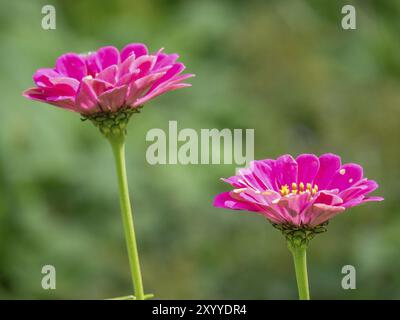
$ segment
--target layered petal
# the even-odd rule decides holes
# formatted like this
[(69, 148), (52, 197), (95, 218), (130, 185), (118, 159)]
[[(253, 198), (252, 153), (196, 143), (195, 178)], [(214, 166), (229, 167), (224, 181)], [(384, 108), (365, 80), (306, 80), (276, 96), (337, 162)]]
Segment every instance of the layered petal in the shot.
[(346, 164), (342, 166), (339, 156), (332, 154), (325, 154), (319, 157), (312, 154), (302, 154), (295, 159), (289, 155), (284, 155), (275, 160), (269, 159), (251, 162), (249, 168), (240, 169), (237, 175), (222, 180), (236, 188), (224, 196), (236, 204), (230, 203), (226, 208), (233, 207), (237, 210), (255, 211), (262, 214), (273, 223), (312, 228), (316, 227), (324, 223), (334, 216), (350, 207), (371, 201), (382, 201), (382, 197), (371, 197), (367, 195), (379, 187), (375, 181), (363, 178), (362, 167), (356, 164)]
[(86, 115), (105, 112), (117, 112), (124, 107), (136, 108), (164, 93), (191, 85), (182, 82), (194, 75), (188, 74), (181, 74), (185, 67), (182, 63), (177, 63), (178, 54), (165, 54), (160, 50), (154, 54), (149, 54), (147, 47), (143, 44), (134, 43), (126, 46), (119, 52), (117, 48), (110, 46), (103, 47), (96, 51), (85, 54), (68, 53), (57, 58), (55, 69), (45, 68), (37, 70), (33, 77), (36, 87), (28, 90), (23, 94), (27, 98), (56, 105)]

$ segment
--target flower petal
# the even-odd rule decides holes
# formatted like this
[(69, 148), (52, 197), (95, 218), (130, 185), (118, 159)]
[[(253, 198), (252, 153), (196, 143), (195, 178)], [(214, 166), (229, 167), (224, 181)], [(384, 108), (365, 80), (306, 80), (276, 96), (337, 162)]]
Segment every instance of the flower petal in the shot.
[(297, 182), (298, 171), (298, 167), (297, 163), (291, 155), (283, 155), (276, 160), (274, 169), (276, 177), (276, 180), (278, 184), (278, 187), (285, 185), (291, 186), (292, 182)]
[(310, 222), (308, 226), (315, 227), (327, 221), (331, 218), (339, 213), (344, 211), (345, 209), (344, 207), (340, 206), (332, 206), (324, 204), (319, 203), (311, 206), (311, 207), (307, 212), (306, 214), (311, 218), (309, 218)]
[(320, 191), (314, 199), (313, 202), (315, 204), (319, 203), (329, 205), (338, 205), (343, 203), (343, 201), (341, 197), (328, 191)]
[(79, 81), (87, 75), (87, 69), (86, 64), (83, 58), (79, 55), (75, 53), (68, 53), (59, 57), (56, 62), (56, 71), (62, 75), (73, 78)]
[(242, 202), (238, 200), (231, 197), (230, 192), (225, 192), (220, 194), (219, 194), (215, 197), (213, 205), (216, 207), (225, 208), (236, 210), (244, 210), (249, 211), (258, 212), (262, 209), (249, 203)]
[(285, 197), (281, 197), (277, 203), (277, 205), (284, 208), (286, 212), (289, 217), (285, 217), (289, 222), (295, 225), (300, 225), (302, 222), (302, 212), (307, 206), (309, 202), (310, 194), (306, 193), (301, 194), (291, 195)]
[(86, 64), (87, 70), (88, 75), (90, 75), (93, 77), (94, 77), (100, 72), (100, 68), (97, 57), (97, 53), (96, 52), (92, 52), (85, 56), (84, 59)]
[(41, 87), (50, 86), (53, 84), (50, 81), (50, 79), (55, 77), (59, 77), (61, 76), (58, 72), (53, 69), (49, 68), (43, 68), (39, 69), (34, 73), (33, 80), (37, 86)]
[(81, 83), (76, 99), (77, 108), (79, 109), (79, 112), (84, 113), (89, 113), (89, 114), (101, 111), (98, 100), (97, 95), (93, 87), (93, 80), (89, 79), (84, 79)]
[(150, 92), (154, 91), (157, 87), (171, 79), (175, 76), (181, 73), (185, 68), (185, 66), (181, 63), (177, 63), (173, 65), (172, 66), (163, 77), (153, 84), (149, 91)]
[(124, 106), (127, 90), (127, 86), (123, 86), (119, 87), (116, 87), (109, 90), (100, 95), (99, 96), (98, 98), (103, 110), (108, 110), (112, 112), (116, 112), (119, 109)]
[(160, 73), (153, 73), (143, 77), (135, 81), (129, 85), (129, 88), (126, 100), (126, 104), (130, 106), (135, 106), (135, 103), (145, 92), (154, 82), (155, 81), (164, 75), (164, 71)]
[(181, 84), (176, 84), (164, 86), (158, 90), (153, 91), (149, 94), (147, 94), (141, 98), (137, 100), (134, 104), (134, 106), (138, 106), (142, 105), (152, 99), (166, 92), (172, 91), (186, 87), (190, 87), (192, 85), (183, 83)]
[(157, 55), (156, 65), (155, 63), (155, 69), (159, 69), (169, 65), (173, 65), (179, 57), (179, 55), (174, 53), (175, 54), (171, 54), (159, 53)]
[(339, 169), (341, 164), (341, 161), (340, 157), (334, 154), (329, 153), (320, 156), (319, 159), (320, 166), (317, 174), (315, 178), (314, 179), (314, 184), (318, 185), (319, 189), (324, 189), (328, 186), (332, 179), (335, 172)]
[(112, 65), (108, 67), (100, 72), (96, 77), (96, 79), (99, 79), (109, 83), (113, 85), (115, 85), (117, 77), (117, 74), (118, 68), (116, 65)]
[(103, 70), (112, 65), (118, 65), (120, 61), (120, 57), (118, 49), (112, 46), (101, 47), (97, 52), (97, 57), (99, 67), (100, 65), (100, 70)]
[(363, 170), (361, 166), (357, 164), (350, 163), (342, 166), (335, 173), (332, 180), (328, 186), (328, 188), (333, 189), (338, 189), (341, 191), (351, 186), (356, 183), (362, 178), (363, 174)]
[(147, 47), (143, 44), (139, 43), (133, 43), (126, 46), (121, 50), (121, 55), (120, 53), (121, 58), (121, 62), (125, 61), (127, 58), (133, 55), (134, 55), (135, 58), (137, 58), (144, 55), (148, 55), (148, 51)]
[(46, 92), (46, 90), (42, 88), (31, 88), (23, 92), (23, 96), (30, 99), (50, 104), (55, 106), (73, 111), (77, 111), (75, 110), (75, 106), (74, 99), (71, 97), (59, 96), (50, 97), (48, 92)]
[(309, 183), (313, 184), (314, 179), (318, 172), (319, 168), (319, 161), (318, 157), (312, 154), (300, 154), (296, 159), (296, 161), (298, 165), (298, 174), (297, 183), (303, 182), (305, 185)]

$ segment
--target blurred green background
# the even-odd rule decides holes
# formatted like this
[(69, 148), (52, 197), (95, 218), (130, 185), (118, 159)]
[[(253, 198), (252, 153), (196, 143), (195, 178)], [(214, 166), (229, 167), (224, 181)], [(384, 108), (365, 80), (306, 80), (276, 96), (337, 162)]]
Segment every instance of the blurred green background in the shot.
[[(370, 203), (350, 210), (331, 221), (328, 232), (316, 238), (309, 247), (309, 271), (312, 299), (400, 299), (400, 209), (399, 205), (400, 69), (400, 1), (390, 1), (188, 1), (113, 0), (109, 1), (0, 0), (0, 286), (0, 299), (100, 299), (130, 294), (131, 287), (111, 151), (107, 143), (90, 123), (80, 121), (79, 115), (22, 98), (21, 91), (33, 85), (31, 77), (37, 68), (53, 66), (56, 58), (64, 52), (86, 52), (104, 45), (122, 47), (129, 42), (145, 42), (153, 52), (163, 46), (168, 53), (178, 52), (188, 71), (198, 75), (190, 81), (194, 87), (167, 94), (151, 102), (130, 123), (127, 155), (129, 178), (146, 291), (162, 299), (296, 299), (297, 295), (292, 261), (281, 234), (260, 215), (212, 208), (214, 194), (230, 189), (218, 178), (233, 175), (236, 165), (149, 165), (144, 157), (147, 149), (146, 134), (152, 128), (168, 129), (168, 120), (177, 120), (179, 128), (255, 128), (255, 159), (274, 158), (282, 154), (335, 152), (345, 161), (363, 164), (366, 176), (377, 180), (381, 186), (376, 194), (386, 197), (383, 203)], [(341, 7), (349, 3), (355, 5), (357, 12), (357, 31), (341, 29)], [(57, 272), (57, 290), (41, 289), (41, 267), (47, 264), (55, 265)], [(57, 9), (57, 30), (42, 30), (41, 7), (52, 3)], [(357, 290), (343, 290), (341, 268), (349, 263), (357, 269)]]

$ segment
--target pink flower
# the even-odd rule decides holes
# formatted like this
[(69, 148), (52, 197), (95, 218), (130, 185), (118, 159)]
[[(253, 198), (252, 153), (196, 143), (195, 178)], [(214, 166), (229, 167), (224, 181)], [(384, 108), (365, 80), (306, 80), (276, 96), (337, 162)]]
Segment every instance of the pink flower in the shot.
[(363, 177), (363, 170), (360, 165), (351, 163), (342, 165), (340, 157), (333, 154), (325, 154), (318, 157), (312, 154), (301, 154), (295, 159), (289, 155), (284, 155), (275, 160), (269, 159), (252, 162), (249, 168), (239, 170), (239, 174), (223, 180), (233, 186), (234, 190), (217, 195), (214, 202), (214, 206), (231, 209), (257, 212), (263, 215), (274, 224), (298, 227), (314, 228), (326, 222), (334, 216), (351, 207), (370, 201), (383, 201), (382, 197), (372, 197), (366, 196), (378, 187), (376, 182)]
[(166, 92), (189, 86), (182, 81), (193, 76), (193, 74), (181, 74), (185, 67), (182, 63), (176, 62), (178, 54), (165, 54), (160, 50), (154, 54), (149, 54), (147, 47), (143, 44), (137, 43), (128, 45), (119, 52), (115, 47), (110, 46), (100, 48), (97, 52), (86, 54), (66, 53), (59, 57), (54, 68), (43, 68), (36, 71), (33, 77), (36, 87), (26, 90), (23, 95), (27, 98), (47, 103), (85, 115), (91, 115), (101, 113), (115, 112), (122, 108), (138, 108), (150, 100)]

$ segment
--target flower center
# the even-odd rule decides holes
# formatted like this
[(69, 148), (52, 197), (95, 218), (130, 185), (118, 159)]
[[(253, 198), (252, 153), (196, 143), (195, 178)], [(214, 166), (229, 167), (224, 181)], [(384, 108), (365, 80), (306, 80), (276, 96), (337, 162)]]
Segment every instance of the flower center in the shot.
[(311, 194), (314, 195), (318, 192), (318, 188), (317, 184), (313, 185), (311, 183), (307, 183), (305, 186), (303, 182), (301, 182), (298, 184), (294, 182), (293, 182), (291, 186), (291, 188), (286, 184), (281, 186), (280, 192), (282, 196), (286, 196), (290, 194), (294, 195), (298, 194), (302, 194), (306, 192)]

